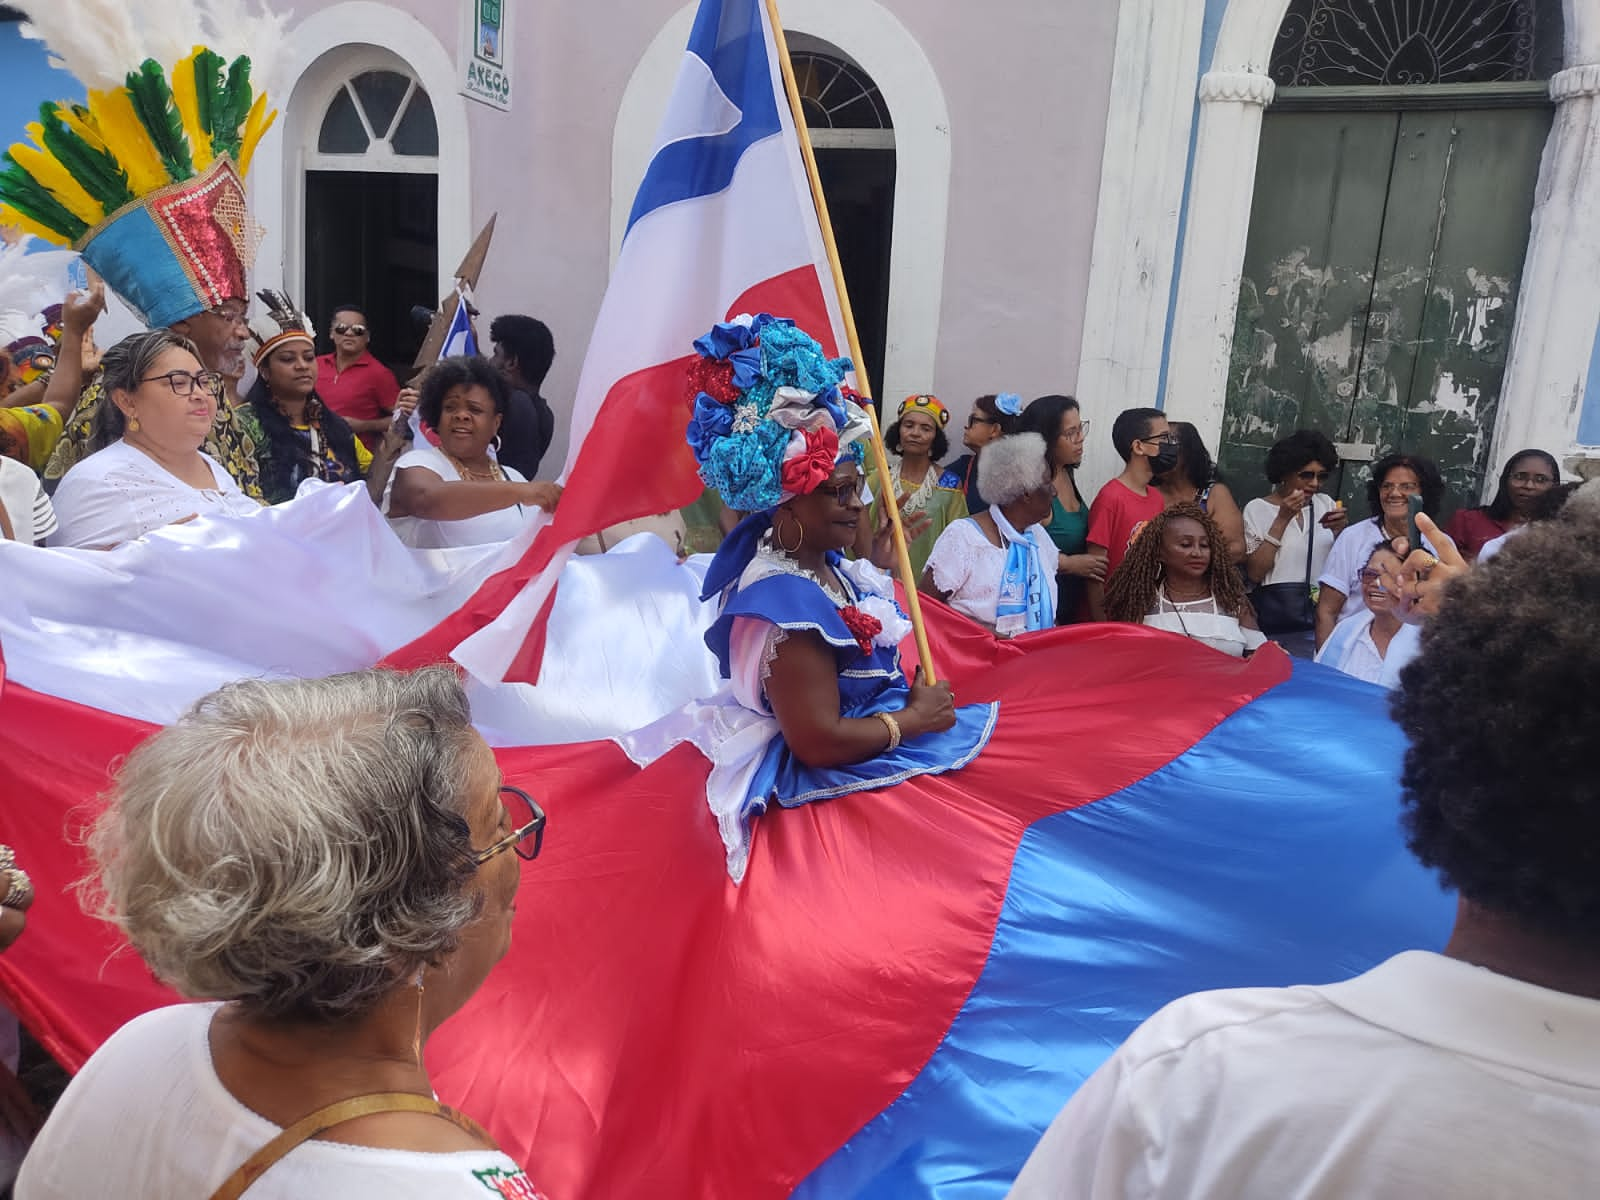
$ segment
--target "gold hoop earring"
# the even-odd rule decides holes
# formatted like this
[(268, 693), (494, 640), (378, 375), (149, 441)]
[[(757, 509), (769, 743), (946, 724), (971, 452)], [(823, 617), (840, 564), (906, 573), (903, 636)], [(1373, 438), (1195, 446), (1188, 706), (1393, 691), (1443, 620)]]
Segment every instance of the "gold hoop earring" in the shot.
[(773, 530), (775, 543), (778, 549), (788, 556), (793, 557), (800, 548), (804, 540), (804, 531), (803, 526), (793, 514), (789, 514), (794, 521), (800, 536), (798, 537), (794, 546), (790, 547), (784, 545), (778, 530), (777, 521), (774, 521)]

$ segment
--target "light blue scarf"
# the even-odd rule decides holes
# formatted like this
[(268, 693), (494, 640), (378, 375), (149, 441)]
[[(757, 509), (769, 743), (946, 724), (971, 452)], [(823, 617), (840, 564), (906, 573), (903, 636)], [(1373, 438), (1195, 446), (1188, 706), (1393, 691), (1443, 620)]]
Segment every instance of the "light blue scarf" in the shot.
[(1006, 560), (1000, 586), (997, 607), (996, 633), (1005, 638), (1054, 626), (1055, 615), (1046, 577), (1033, 538), (1025, 531), (1020, 533), (1012, 527), (997, 505), (990, 505), (989, 512), (1006, 544)]

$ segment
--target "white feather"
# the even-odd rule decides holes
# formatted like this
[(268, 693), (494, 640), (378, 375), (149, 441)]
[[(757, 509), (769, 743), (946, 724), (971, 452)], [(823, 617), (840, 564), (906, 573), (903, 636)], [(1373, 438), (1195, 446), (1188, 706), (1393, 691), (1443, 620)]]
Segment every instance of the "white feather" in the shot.
[(168, 68), (189, 54), (196, 45), (208, 45), (230, 62), (241, 54), (252, 59), (252, 79), (258, 91), (270, 87), (288, 18), (245, 0), (18, 0), (13, 6), (25, 14), (22, 35), (43, 42), (51, 53), (50, 65), (71, 73), (92, 90), (122, 86), (128, 73), (150, 57)]
[(28, 20), (19, 30), (23, 35), (45, 43), (52, 54), (51, 65), (71, 73), (90, 89), (107, 89), (122, 85), (128, 72), (148, 55), (145, 41), (133, 11), (137, 6), (127, 0), (21, 0), (12, 6), (20, 9)]

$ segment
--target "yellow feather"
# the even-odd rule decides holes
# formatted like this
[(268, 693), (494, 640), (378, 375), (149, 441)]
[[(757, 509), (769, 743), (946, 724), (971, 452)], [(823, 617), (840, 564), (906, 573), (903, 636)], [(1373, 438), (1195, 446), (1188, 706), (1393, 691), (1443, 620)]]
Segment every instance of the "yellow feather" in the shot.
[(190, 143), (194, 167), (197, 172), (203, 172), (215, 158), (211, 136), (202, 129), (198, 108), (198, 96), (195, 75), (195, 60), (204, 48), (197, 46), (193, 52), (174, 66), (169, 74), (170, 83), (177, 109)]
[(38, 224), (23, 214), (6, 205), (0, 205), (0, 226), (12, 226), (51, 244), (65, 247), (70, 245), (69, 241), (53, 230)]
[(94, 149), (104, 152), (108, 151), (104, 139), (92, 119), (84, 120), (68, 105), (58, 105), (56, 111), (59, 118), (71, 131), (75, 133)]
[(90, 91), (88, 98), (88, 107), (105, 145), (127, 172), (131, 189), (136, 196), (143, 196), (171, 182), (166, 169), (137, 116), (126, 87), (104, 91)]
[[(104, 209), (51, 153), (35, 145), (20, 142), (9, 149), (15, 162), (70, 212), (91, 227), (103, 220), (106, 215)], [(27, 126), (28, 134), (42, 145), (43, 129), (37, 122)]]
[(257, 96), (249, 113), (241, 139), (239, 171), (242, 178), (247, 175), (254, 152), (261, 138), (273, 124), (278, 114), (277, 110), (267, 113), (266, 108), (267, 98), (264, 93)]

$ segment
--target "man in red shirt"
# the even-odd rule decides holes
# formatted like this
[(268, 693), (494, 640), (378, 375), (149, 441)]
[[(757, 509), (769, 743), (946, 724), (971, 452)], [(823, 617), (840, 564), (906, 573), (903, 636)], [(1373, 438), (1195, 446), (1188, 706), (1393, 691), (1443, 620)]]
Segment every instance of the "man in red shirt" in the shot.
[(363, 310), (355, 305), (343, 305), (334, 310), (331, 329), (334, 352), (318, 357), (317, 396), (330, 408), (344, 418), (354, 432), (370, 450), (375, 448), (386, 429), (397, 400), (399, 385), (393, 374), (369, 352), (370, 328)]
[(1090, 508), (1087, 552), (1108, 561), (1105, 582), (1091, 578), (1087, 580), (1085, 602), (1090, 620), (1105, 621), (1104, 588), (1145, 524), (1164, 510), (1164, 500), (1151, 480), (1176, 465), (1179, 443), (1162, 411), (1142, 407), (1122, 412), (1114, 422), (1112, 432), (1114, 446), (1126, 464), (1124, 471), (1101, 488)]

